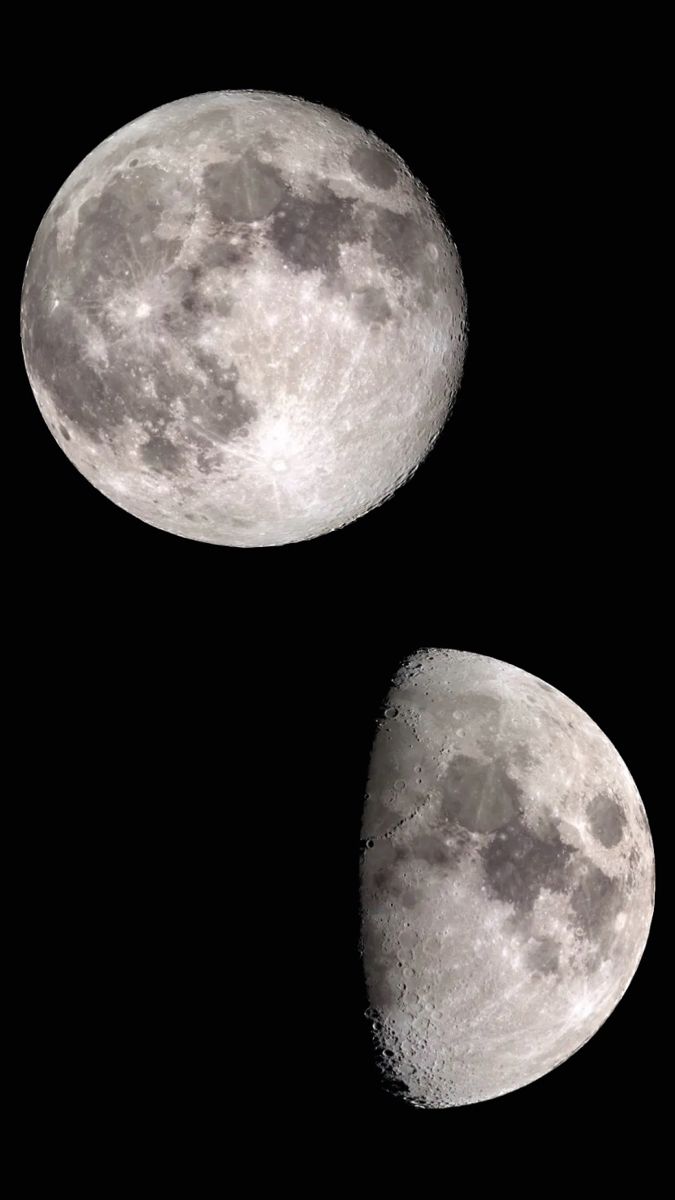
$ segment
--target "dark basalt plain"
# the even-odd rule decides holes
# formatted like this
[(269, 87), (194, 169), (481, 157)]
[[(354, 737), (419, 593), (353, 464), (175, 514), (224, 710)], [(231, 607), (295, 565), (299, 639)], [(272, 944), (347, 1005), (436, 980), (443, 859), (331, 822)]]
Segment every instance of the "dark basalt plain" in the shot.
[(413, 1105), (443, 1107), (476, 1102), (518, 1088), (552, 1069), (587, 1041), (610, 1013), (633, 976), (648, 934), (653, 902), (653, 850), (639, 795), (619, 756), (594, 723), (565, 696), (514, 667), (464, 652), (421, 650), (400, 669), (388, 696), (372, 753), (362, 832), (362, 951), (377, 1048), (384, 1073)]
[[(455, 250), (427, 198), (394, 155), (364, 131), (325, 109), (265, 93), (219, 93), (170, 104), (120, 130), (89, 155), (64, 184), (37, 232), (27, 268), (22, 299), (22, 338), (27, 369), (44, 417), (66, 455), (105, 494), (146, 521), (189, 537), (231, 545), (275, 545), (317, 535), (346, 523), (380, 502), (413, 471), (440, 431), (459, 381), (464, 347), (464, 292)], [(333, 476), (343, 470), (348, 486)]]

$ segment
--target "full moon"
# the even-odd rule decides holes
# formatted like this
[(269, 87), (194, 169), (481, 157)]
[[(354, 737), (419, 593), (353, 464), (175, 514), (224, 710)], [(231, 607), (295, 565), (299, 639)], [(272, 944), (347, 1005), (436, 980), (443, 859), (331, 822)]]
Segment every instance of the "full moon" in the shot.
[(22, 340), (27, 373), (41, 411), (58, 444), (83, 475), (118, 506), (154, 526), (194, 540), (244, 547), (300, 542), (343, 526), (381, 503), (414, 472), (442, 428), (459, 385), (465, 346), (465, 292), (456, 248), (428, 196), (396, 153), (374, 136), (335, 112), (297, 99), (263, 92), (217, 92), (181, 99), (143, 115), (100, 143), (67, 178), (40, 224), (28, 261), (22, 297)]
[(588, 1041), (611, 1013), (629, 985), (646, 945), (654, 904), (654, 855), (647, 817), (634, 782), (614, 747), (593, 721), (563, 693), (517, 667), (477, 654), (437, 649), (420, 651), (405, 662), (394, 679), (374, 744), (363, 821), (364, 846), (361, 871), (362, 953), (376, 1045), (386, 1079), (417, 1108), (441, 1108), (475, 1103), (515, 1090), (551, 1071)]

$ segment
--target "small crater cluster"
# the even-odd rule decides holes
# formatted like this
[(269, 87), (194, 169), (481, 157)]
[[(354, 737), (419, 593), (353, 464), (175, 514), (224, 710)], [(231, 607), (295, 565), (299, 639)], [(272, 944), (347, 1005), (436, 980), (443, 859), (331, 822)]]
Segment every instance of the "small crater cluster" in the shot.
[(516, 668), (479, 656), (449, 651), (423, 651), (409, 660), (395, 676), (373, 747), (363, 822), (364, 844), (361, 863), (364, 966), (381, 1069), (401, 1087), (408, 1102), (427, 1108), (470, 1103), (509, 1091), (547, 1072), (588, 1040), (618, 1002), (637, 965), (647, 937), (653, 902), (653, 852), (640, 800), (620, 758), (590, 719), (560, 693)]

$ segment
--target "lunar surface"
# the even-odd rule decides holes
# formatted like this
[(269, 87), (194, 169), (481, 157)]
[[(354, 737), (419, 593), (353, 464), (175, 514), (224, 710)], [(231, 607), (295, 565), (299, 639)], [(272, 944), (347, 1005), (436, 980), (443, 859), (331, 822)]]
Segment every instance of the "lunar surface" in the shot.
[(168, 104), (135, 120), (100, 144), (67, 179), (40, 224), (28, 261), (22, 299), (22, 341), (27, 372), (40, 409), (59, 446), (87, 479), (120, 507), (153, 525), (191, 539), (243, 547), (281, 544), (311, 538), (346, 524), (385, 500), (415, 469), (432, 445), (448, 414), (461, 376), (465, 342), (465, 295), (457, 251), (427, 195), (397, 155), (374, 136), (329, 109), (270, 93), (226, 92), (200, 95)]
[(483, 656), (447, 650), (422, 650), (408, 660), (394, 679), (373, 748), (363, 826), (364, 845), (361, 874), (363, 962), (379, 1059), (389, 1081), (411, 1104), (429, 1109), (479, 1102), (512, 1091), (551, 1071), (587, 1042), (607, 1018), (630, 984), (647, 940), (654, 904), (654, 858), (649, 826), (637, 789), (622, 759), (595, 723), (572, 701), (545, 682), (513, 666)]

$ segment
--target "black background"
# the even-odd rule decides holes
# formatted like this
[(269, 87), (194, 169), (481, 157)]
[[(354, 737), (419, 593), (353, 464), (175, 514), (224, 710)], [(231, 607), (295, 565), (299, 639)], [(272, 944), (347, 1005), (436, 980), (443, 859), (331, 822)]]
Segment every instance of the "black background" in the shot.
[(631, 312), (635, 302), (634, 180), (641, 149), (636, 76), (624, 68), (627, 49), (577, 29), (491, 28), (485, 42), (439, 35), (424, 14), (386, 41), (338, 37), (327, 16), (324, 32), (278, 25), (258, 37), (255, 21), (229, 38), (221, 28), (176, 31), (162, 40), (102, 27), (78, 45), (44, 32), (34, 54), (32, 95), (23, 99), (22, 178), (15, 302), (32, 236), (66, 174), (104, 137), (142, 112), (195, 91), (247, 87), (291, 93), (338, 109), (391, 144), (430, 190), (459, 247), (469, 299), (469, 347), (462, 388), (444, 433), (417, 473), (386, 505), (339, 532), (299, 545), (248, 551), (192, 543), (144, 525), (100, 496), (60, 453), (34, 403), (17, 348), (19, 569), (15, 572), (21, 669), (15, 708), (31, 749), (22, 757), (24, 908), (30, 914), (37, 1099), (49, 1121), (56, 1112), (91, 1145), (132, 1147), (161, 1132), (196, 1130), (205, 1147), (253, 1135), (263, 1148), (284, 1139), (281, 1174), (320, 1154), (331, 1164), (405, 1145), (407, 1159), (522, 1136), (543, 1150), (555, 1129), (572, 1129), (587, 1153), (603, 1157), (590, 1131), (630, 1121), (633, 1138), (647, 1138), (653, 1115), (648, 1098), (657, 1050), (651, 1007), (656, 993), (654, 933), (632, 985), (611, 1018), (581, 1052), (543, 1079), (509, 1096), (464, 1109), (424, 1113), (386, 1095), (371, 1064), (358, 955), (357, 875), (360, 809), (375, 720), (392, 672), (405, 654), (426, 645), (468, 649), (512, 662), (560, 688), (593, 717), (617, 747), (639, 786), (656, 839), (660, 772), (648, 699), (658, 666), (644, 648), (654, 636), (653, 495), (649, 465), (652, 413), (639, 387), (640, 357)]

